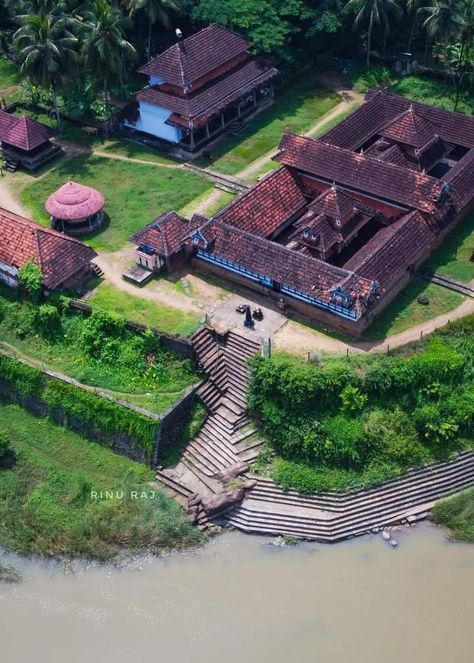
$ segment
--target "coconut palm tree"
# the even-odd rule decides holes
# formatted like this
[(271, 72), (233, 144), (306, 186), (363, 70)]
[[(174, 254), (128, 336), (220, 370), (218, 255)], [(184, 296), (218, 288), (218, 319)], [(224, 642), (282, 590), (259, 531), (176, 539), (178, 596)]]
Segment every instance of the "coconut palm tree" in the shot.
[(89, 9), (84, 14), (84, 23), (81, 37), (82, 45), (81, 50), (86, 68), (96, 73), (103, 81), (104, 102), (108, 104), (110, 78), (117, 73), (122, 80), (123, 70), (123, 58), (134, 56), (135, 50), (131, 43), (125, 39), (125, 30), (128, 25), (128, 21), (117, 6), (109, 4), (106, 0), (94, 0), (91, 4)]
[(368, 23), (367, 44), (367, 51), (366, 66), (370, 67), (370, 56), (373, 32), (374, 27), (384, 25), (385, 35), (385, 39), (388, 32), (389, 26), (389, 16), (398, 17), (401, 15), (401, 9), (396, 0), (349, 0), (346, 5), (346, 8), (349, 13), (355, 14), (354, 25), (357, 27), (364, 23)]
[(152, 26), (157, 22), (161, 23), (164, 27), (169, 28), (171, 24), (169, 12), (179, 10), (180, 6), (180, 0), (128, 0), (128, 6), (131, 16), (140, 11), (144, 12), (148, 21), (147, 58), (148, 60), (151, 56), (151, 44)]
[(434, 5), (423, 7), (420, 11), (421, 15), (426, 15), (423, 26), (431, 37), (445, 43), (452, 37), (459, 33), (463, 27), (463, 20), (462, 3), (458, 0), (434, 0)]
[(21, 27), (14, 33), (13, 44), (19, 54), (21, 65), (20, 71), (34, 83), (42, 87), (51, 89), (55, 111), (58, 122), (60, 118), (56, 94), (56, 87), (65, 75), (71, 71), (76, 61), (78, 44), (77, 37), (68, 29), (66, 20), (60, 15), (48, 12), (45, 5), (37, 14), (29, 14), (19, 17)]

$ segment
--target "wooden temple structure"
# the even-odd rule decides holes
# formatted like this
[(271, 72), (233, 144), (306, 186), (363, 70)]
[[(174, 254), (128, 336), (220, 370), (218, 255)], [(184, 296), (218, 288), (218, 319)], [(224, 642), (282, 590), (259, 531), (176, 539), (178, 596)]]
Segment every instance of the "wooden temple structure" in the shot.
[(249, 41), (225, 27), (212, 25), (187, 38), (179, 41), (139, 69), (140, 73), (149, 77), (149, 85), (136, 95), (136, 101), (125, 113), (124, 126), (147, 137), (165, 141), (174, 146), (176, 152), (185, 156), (197, 153), (230, 129), (240, 131), (244, 121), (271, 103), (273, 99), (272, 82), (278, 72), (266, 60), (252, 56)]
[(417, 269), (443, 240), (447, 233), (474, 208), (474, 118), (410, 101), (385, 90), (370, 90), (361, 107), (318, 139), (289, 134), (283, 135), (275, 160), (281, 165), (211, 218), (194, 217), (188, 220), (174, 213), (159, 218), (132, 238), (139, 253), (154, 257), (155, 264), (149, 263), (150, 269), (160, 269), (166, 264), (163, 247), (168, 235), (173, 238), (173, 265), (182, 260), (190, 260), (198, 267), (276, 298), (304, 314), (357, 336), (413, 277)]
[(54, 131), (49, 127), (27, 116), (19, 117), (0, 109), (0, 142), (1, 150), (6, 169), (13, 172), (20, 166), (29, 171), (34, 171), (39, 168), (62, 152), (60, 146), (53, 144), (50, 139), (54, 136)]

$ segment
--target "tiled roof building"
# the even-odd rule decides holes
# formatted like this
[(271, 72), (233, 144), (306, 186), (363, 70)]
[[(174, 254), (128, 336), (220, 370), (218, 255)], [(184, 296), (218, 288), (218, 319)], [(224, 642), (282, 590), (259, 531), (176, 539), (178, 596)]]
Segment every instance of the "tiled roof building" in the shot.
[(0, 208), (0, 279), (14, 287), (17, 283), (19, 269), (30, 261), (35, 262), (42, 271), (44, 286), (50, 290), (56, 289), (80, 279), (88, 270), (91, 262), (96, 255), (95, 251), (78, 241), (53, 230), (44, 227), (30, 220)]
[(138, 103), (126, 113), (125, 127), (173, 143), (177, 154), (194, 153), (225, 132), (230, 125), (238, 124), (272, 102), (273, 94), (271, 82), (278, 73), (266, 60), (252, 56), (249, 41), (225, 27), (212, 25), (175, 44), (138, 70), (149, 77), (149, 85), (139, 92), (136, 97)]
[(54, 135), (53, 129), (29, 117), (18, 117), (0, 109), (0, 143), (4, 160), (8, 163), (25, 166), (28, 170), (34, 170), (48, 161), (60, 152), (60, 147), (50, 144), (50, 140)]
[[(385, 91), (369, 92), (365, 104), (318, 140), (287, 133), (283, 136), (275, 159), (282, 166), (266, 176), (211, 219), (193, 219), (179, 250), (210, 271), (279, 298), (305, 314), (354, 334), (360, 333), (408, 281), (450, 229), (474, 207), (474, 119), (408, 101)], [(184, 227), (183, 218), (174, 215), (169, 223)]]

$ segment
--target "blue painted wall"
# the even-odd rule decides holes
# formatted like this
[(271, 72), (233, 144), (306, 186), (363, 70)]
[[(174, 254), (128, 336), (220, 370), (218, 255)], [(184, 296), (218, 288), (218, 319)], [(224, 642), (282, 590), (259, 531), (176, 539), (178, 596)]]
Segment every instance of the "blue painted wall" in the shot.
[(181, 129), (165, 124), (165, 121), (170, 117), (171, 113), (169, 110), (146, 102), (139, 102), (140, 116), (135, 125), (130, 124), (125, 120), (125, 125), (155, 136), (174, 143), (180, 142), (183, 133)]

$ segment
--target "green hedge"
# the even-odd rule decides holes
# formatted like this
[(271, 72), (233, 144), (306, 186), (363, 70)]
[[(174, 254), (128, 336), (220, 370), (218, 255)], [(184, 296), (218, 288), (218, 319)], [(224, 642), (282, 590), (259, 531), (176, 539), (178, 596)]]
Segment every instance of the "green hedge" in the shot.
[(134, 445), (144, 451), (147, 460), (151, 459), (159, 423), (121, 405), (59, 380), (47, 379), (41, 371), (10, 358), (0, 356), (0, 379), (9, 389), (14, 400), (16, 394), (27, 398), (36, 397), (48, 406), (51, 415), (60, 409), (64, 416), (64, 424), (69, 425), (70, 420), (75, 419), (91, 434), (107, 444), (111, 444), (114, 438), (121, 434), (126, 434)]
[(114, 437), (124, 433), (128, 435), (138, 447), (144, 451), (147, 459), (151, 459), (158, 422), (126, 408), (106, 399), (63, 382), (54, 380), (47, 383), (42, 395), (44, 402), (52, 409), (59, 409), (64, 415), (66, 424), (73, 418), (78, 420), (93, 433), (98, 435), (106, 441), (112, 442)]
[(5, 383), (14, 391), (24, 396), (32, 396), (41, 393), (43, 386), (43, 376), (40, 370), (29, 366), (4, 356), (0, 356), (0, 378)]

